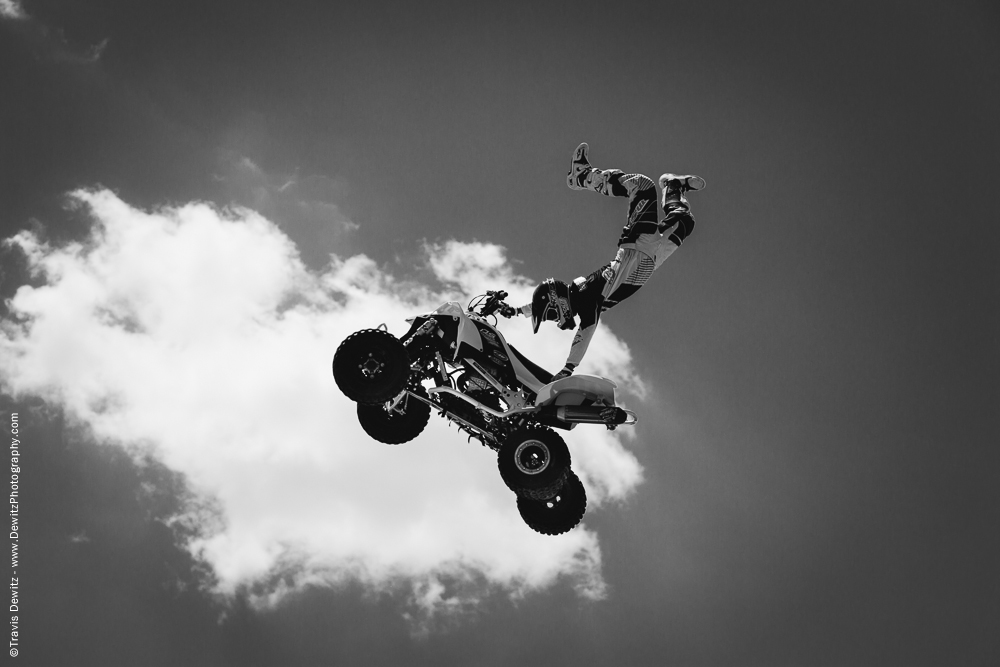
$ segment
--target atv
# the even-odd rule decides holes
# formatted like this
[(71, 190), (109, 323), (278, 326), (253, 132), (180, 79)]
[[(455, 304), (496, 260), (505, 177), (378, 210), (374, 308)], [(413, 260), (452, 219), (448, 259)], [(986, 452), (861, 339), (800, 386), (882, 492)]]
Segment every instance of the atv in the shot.
[(432, 409), (497, 453), (499, 473), (507, 486), (516, 494), (519, 513), (527, 525), (541, 534), (556, 535), (569, 531), (581, 521), (587, 507), (583, 484), (572, 470), (570, 451), (555, 429), (570, 430), (580, 423), (603, 424), (609, 429), (637, 423), (636, 414), (616, 406), (614, 382), (592, 375), (571, 375), (553, 382), (553, 375), (510, 346), (496, 327), (496, 314), (502, 308), (509, 313), (505, 291), (490, 291), (471, 300), (466, 310), (457, 302), (447, 302), (433, 312), (407, 319), (411, 328), (399, 339), (388, 332), (385, 324), (353, 333), (340, 344), (333, 359), (333, 375), (340, 390), (357, 404), (357, 415), (362, 428), (374, 439), (394, 446), (414, 439), (427, 425)]

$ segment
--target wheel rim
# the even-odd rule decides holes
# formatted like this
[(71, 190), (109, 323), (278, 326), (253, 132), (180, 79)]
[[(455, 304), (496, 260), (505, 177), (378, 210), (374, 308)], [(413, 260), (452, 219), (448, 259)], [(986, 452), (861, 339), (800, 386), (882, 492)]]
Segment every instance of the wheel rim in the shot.
[(373, 353), (369, 351), (367, 358), (362, 361), (357, 367), (365, 379), (374, 379), (380, 374), (385, 367), (385, 362), (379, 358)]
[(516, 449), (514, 458), (517, 468), (523, 473), (529, 475), (539, 474), (547, 468), (551, 460), (551, 456), (548, 448), (546, 444), (538, 440), (531, 439), (523, 442)]

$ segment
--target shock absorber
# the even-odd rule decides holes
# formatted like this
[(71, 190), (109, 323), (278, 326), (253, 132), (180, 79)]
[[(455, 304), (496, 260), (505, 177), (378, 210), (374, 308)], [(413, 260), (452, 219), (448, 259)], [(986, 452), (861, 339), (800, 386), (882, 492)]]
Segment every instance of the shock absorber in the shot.
[(441, 382), (441, 386), (450, 386), (449, 378), (447, 374), (447, 370), (441, 352), (436, 352), (435, 354), (437, 362), (439, 375)]

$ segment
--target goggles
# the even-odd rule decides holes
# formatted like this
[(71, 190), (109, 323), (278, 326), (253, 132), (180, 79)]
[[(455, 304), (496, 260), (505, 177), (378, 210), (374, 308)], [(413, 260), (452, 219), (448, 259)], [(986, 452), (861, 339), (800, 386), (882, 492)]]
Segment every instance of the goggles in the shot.
[(558, 321), (560, 328), (565, 328), (574, 321), (568, 298), (559, 296), (557, 293), (554, 281), (548, 281), (548, 294), (549, 300), (543, 312), (543, 319)]

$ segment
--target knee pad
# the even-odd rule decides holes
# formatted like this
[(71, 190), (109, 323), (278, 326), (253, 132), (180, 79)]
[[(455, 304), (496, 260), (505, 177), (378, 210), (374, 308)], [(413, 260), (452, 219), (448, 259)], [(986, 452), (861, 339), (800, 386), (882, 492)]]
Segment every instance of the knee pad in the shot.
[(685, 206), (683, 210), (677, 210), (671, 211), (661, 224), (664, 230), (676, 225), (676, 229), (670, 234), (670, 239), (678, 246), (690, 235), (694, 228), (695, 224), (695, 220)]

